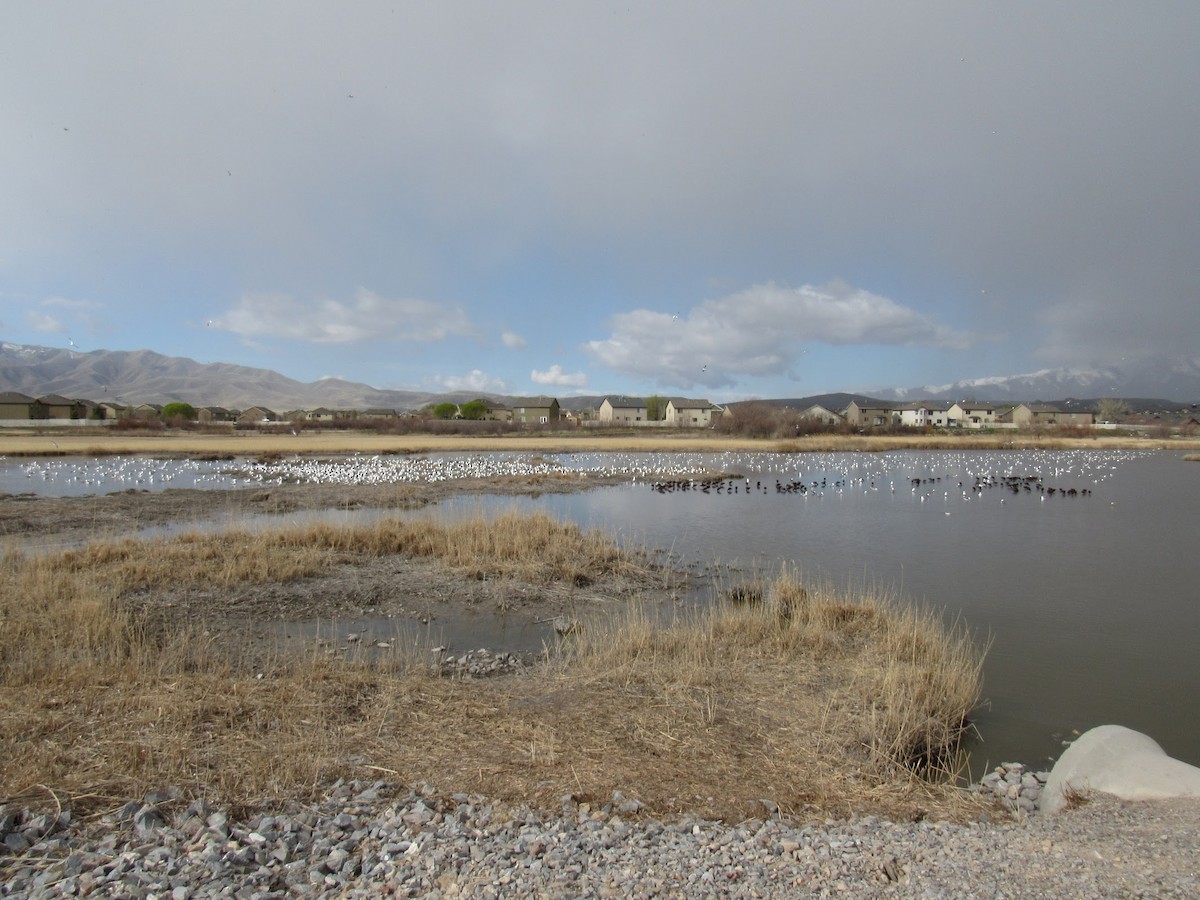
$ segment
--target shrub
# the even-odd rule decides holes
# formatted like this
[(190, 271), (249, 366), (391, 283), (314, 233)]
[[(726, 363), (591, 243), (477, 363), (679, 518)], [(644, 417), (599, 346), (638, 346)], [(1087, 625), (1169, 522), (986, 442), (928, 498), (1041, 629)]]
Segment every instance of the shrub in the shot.
[(162, 410), (161, 417), (164, 421), (170, 422), (179, 419), (188, 421), (192, 421), (196, 420), (197, 416), (196, 410), (192, 405), (185, 402), (173, 402), (165, 405)]

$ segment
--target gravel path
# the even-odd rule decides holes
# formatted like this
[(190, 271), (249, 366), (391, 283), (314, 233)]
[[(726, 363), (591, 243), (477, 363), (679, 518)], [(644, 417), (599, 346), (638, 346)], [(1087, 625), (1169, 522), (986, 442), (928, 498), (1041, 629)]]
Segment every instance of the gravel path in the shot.
[(494, 805), (479, 796), (397, 788), (384, 782), (334, 784), (323, 803), (257, 814), (240, 821), (199, 801), (185, 808), (155, 794), (87, 823), (24, 810), (0, 810), (5, 856), (0, 858), (0, 896), (56, 897), (77, 895), (145, 898), (375, 896), (485, 897), (784, 897), (814, 895), (924, 897), (1200, 897), (1200, 801), (1123, 802), (1100, 794), (1078, 808), (1053, 816), (1031, 815), (1003, 824), (896, 823), (869, 817), (804, 826), (768, 819), (729, 825), (690, 818), (668, 823), (642, 819), (637, 801), (618, 794), (600, 807), (564, 798), (562, 810), (551, 813)]

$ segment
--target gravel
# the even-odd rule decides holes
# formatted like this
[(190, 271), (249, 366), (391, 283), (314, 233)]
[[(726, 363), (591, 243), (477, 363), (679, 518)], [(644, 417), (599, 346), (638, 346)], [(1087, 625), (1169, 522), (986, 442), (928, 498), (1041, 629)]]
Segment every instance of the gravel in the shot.
[(69, 811), (0, 808), (0, 896), (44, 897), (239, 898), (420, 896), (437, 897), (781, 897), (837, 894), (898, 897), (1194, 897), (1200, 895), (1200, 800), (1179, 800), (1133, 803), (1102, 795), (1056, 816), (1016, 813), (1010, 821), (986, 823), (895, 822), (869, 817), (812, 824), (790, 823), (771, 816), (732, 825), (687, 817), (667, 822), (646, 817), (639, 801), (618, 792), (600, 805), (563, 797), (561, 810), (543, 811), (497, 804), (475, 795), (358, 781), (334, 783), (320, 803), (263, 810), (239, 819), (200, 800), (188, 804), (156, 792), (97, 818), (75, 820)]

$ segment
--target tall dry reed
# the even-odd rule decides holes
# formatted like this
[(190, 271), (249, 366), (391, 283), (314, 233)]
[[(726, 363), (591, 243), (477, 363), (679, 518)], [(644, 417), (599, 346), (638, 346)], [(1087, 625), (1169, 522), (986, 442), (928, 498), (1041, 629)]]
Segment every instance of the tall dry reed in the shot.
[(821, 722), (808, 749), (863, 759), (877, 774), (947, 770), (980, 697), (984, 651), (961, 626), (947, 626), (934, 611), (905, 605), (878, 591), (851, 597), (831, 587), (806, 587), (794, 573), (785, 571), (772, 581), (725, 593), (736, 598), (663, 622), (636, 608), (616, 628), (592, 627), (563, 648), (557, 662), (559, 677), (586, 683), (606, 682), (654, 696), (662, 709), (691, 707), (707, 723), (752, 707), (776, 729), (754, 741), (761, 746), (769, 745), (795, 723)]

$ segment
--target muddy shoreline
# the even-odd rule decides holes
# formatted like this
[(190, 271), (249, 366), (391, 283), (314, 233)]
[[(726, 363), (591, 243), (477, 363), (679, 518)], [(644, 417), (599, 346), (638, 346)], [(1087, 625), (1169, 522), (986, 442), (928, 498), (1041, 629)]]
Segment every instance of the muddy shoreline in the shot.
[(540, 475), (520, 478), (513, 477), (383, 485), (290, 484), (222, 490), (214, 489), (171, 488), (154, 492), (136, 489), (80, 497), (44, 497), (33, 494), (0, 494), (0, 544), (13, 548), (73, 543), (127, 536), (143, 528), (242, 516), (281, 515), (299, 511), (377, 509), (418, 509), (460, 495), (536, 496), (549, 493), (570, 493), (620, 483), (619, 478)]
[[(696, 578), (649, 563), (636, 578), (614, 573), (586, 584), (533, 583), (514, 578), (477, 579), (455, 571), (438, 560), (392, 556), (335, 560), (321, 575), (280, 583), (242, 584), (226, 588), (177, 586), (137, 592), (122, 599), (152, 628), (165, 634), (187, 627), (238, 668), (265, 670), (299, 653), (323, 652), (333, 656), (372, 654), (418, 645), (427, 652), (459, 653), (483, 648), (531, 657), (545, 644), (553, 642), (558, 629), (580, 617), (614, 611), (636, 602), (667, 610), (696, 585)], [(89, 543), (134, 537), (143, 529), (227, 520), (235, 527), (241, 518), (292, 514), (307, 511), (368, 509), (406, 511), (432, 508), (451, 497), (477, 495), (524, 497), (598, 489), (621, 481), (614, 478), (539, 475), (396, 485), (278, 485), (227, 490), (171, 489), (154, 492), (131, 490), (94, 496), (50, 498), (27, 495), (0, 495), (0, 545), (10, 552), (33, 553), (81, 547)]]

